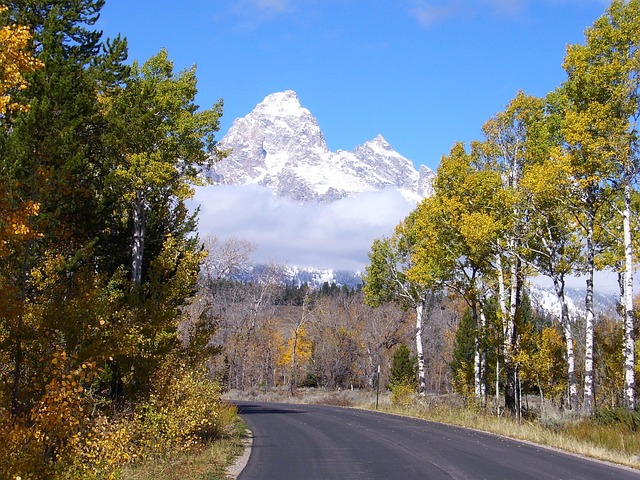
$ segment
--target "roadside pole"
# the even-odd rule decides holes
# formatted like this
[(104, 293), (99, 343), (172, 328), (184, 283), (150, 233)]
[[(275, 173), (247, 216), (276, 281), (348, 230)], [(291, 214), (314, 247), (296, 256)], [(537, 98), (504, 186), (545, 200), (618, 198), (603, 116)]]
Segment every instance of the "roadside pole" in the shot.
[(378, 365), (377, 370), (376, 392), (376, 410), (378, 410), (379, 399), (379, 395), (380, 375), (380, 365)]

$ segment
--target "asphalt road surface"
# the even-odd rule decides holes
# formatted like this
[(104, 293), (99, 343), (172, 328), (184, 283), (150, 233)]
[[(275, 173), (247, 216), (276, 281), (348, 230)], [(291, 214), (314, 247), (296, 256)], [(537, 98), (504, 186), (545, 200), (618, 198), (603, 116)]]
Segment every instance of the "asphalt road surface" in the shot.
[(237, 479), (242, 480), (352, 480), (471, 479), (514, 480), (537, 479), (582, 479), (640, 479), (640, 472), (590, 460), (537, 446), (471, 430), (374, 412), (317, 405), (300, 405), (238, 402), (239, 412), (248, 424), (253, 434), (253, 444), (248, 463)]

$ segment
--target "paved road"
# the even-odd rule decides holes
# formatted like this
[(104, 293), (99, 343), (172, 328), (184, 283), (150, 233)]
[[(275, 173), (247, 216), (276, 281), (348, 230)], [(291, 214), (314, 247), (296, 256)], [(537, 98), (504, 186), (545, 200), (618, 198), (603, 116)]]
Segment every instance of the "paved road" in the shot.
[(248, 463), (238, 478), (242, 480), (321, 480), (334, 479), (345, 480), (478, 479), (514, 480), (537, 479), (636, 479), (640, 479), (640, 473), (581, 458), (532, 445), (470, 430), (373, 412), (316, 405), (298, 405), (238, 402), (239, 411), (253, 432), (253, 445)]

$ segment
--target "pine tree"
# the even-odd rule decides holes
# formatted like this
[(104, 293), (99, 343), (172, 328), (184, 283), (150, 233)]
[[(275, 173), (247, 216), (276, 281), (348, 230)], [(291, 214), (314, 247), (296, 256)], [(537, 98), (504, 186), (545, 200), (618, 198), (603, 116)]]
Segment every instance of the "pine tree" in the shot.
[(392, 387), (394, 386), (405, 385), (416, 387), (417, 385), (417, 360), (411, 353), (408, 347), (402, 342), (395, 351), (392, 358), (392, 364), (389, 378), (389, 382)]

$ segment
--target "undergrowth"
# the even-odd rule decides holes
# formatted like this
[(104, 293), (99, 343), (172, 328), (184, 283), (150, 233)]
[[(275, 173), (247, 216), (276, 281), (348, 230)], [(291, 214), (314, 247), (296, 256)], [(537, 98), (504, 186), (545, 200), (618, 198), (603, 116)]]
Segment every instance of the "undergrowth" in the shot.
[(220, 438), (173, 458), (168, 461), (160, 462), (147, 461), (134, 465), (126, 470), (122, 476), (123, 480), (149, 480), (172, 479), (207, 480), (227, 480), (226, 469), (244, 450), (244, 442), (247, 432), (246, 426), (239, 416), (233, 415), (224, 434)]

